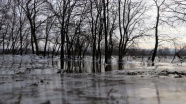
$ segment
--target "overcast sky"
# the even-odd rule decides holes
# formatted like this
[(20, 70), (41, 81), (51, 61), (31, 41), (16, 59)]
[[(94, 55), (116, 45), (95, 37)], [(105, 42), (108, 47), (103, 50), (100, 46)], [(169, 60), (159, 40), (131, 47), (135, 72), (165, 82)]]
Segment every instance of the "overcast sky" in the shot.
[[(165, 24), (159, 26), (159, 33), (161, 36), (160, 35), (160, 40), (163, 39), (171, 39), (175, 38), (177, 39), (177, 43), (179, 43), (179, 45), (184, 45), (182, 44), (186, 43), (186, 31), (184, 23), (181, 22), (174, 26), (176, 27), (176, 28), (169, 26)], [(153, 37), (147, 38), (146, 37), (144, 41), (144, 39), (140, 40), (140, 42), (139, 46), (143, 48), (152, 49), (154, 48), (155, 40), (154, 38), (155, 30), (153, 30), (150, 32), (148, 33)], [(150, 18), (147, 22), (147, 24), (150, 26), (152, 26), (157, 22), (155, 21), (156, 17), (156, 12), (157, 14), (155, 6), (151, 6), (150, 10), (146, 13), (146, 14), (150, 16)], [(160, 47), (161, 47), (164, 46), (162, 47), (174, 48), (172, 43), (168, 42), (163, 42)], [(155, 2), (152, 0), (146, 0), (149, 5), (151, 5)], [(168, 1), (170, 0), (165, 0)], [(160, 1), (162, 0), (158, 0)]]

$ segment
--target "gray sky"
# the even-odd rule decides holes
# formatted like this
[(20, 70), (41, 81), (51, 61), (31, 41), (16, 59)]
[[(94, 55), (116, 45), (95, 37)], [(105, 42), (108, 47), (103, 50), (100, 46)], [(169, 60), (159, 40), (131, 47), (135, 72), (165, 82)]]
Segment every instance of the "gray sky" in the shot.
[[(170, 39), (177, 38), (178, 47), (184, 44), (185, 42), (186, 44), (186, 32), (185, 25), (183, 24), (178, 24), (174, 26), (177, 28), (174, 28), (165, 24), (161, 25), (159, 27), (160, 40), (162, 39), (167, 40), (165, 39)], [(149, 34), (153, 37), (147, 38), (144, 39), (146, 40), (140, 40), (140, 42), (139, 46), (143, 48), (152, 49), (154, 48), (155, 40), (154, 38), (155, 30), (150, 31)], [(151, 6), (150, 10), (146, 13), (146, 14), (150, 16), (150, 18), (147, 22), (147, 24), (151, 27), (153, 27), (155, 25), (156, 21), (155, 22), (156, 18), (156, 12), (157, 14), (155, 6)], [(163, 47), (174, 48), (172, 43), (168, 42), (163, 42), (163, 43), (159, 45), (162, 45)], [(152, 0), (146, 0), (150, 6), (151, 5), (155, 2)], [(166, 2), (170, 1), (171, 0), (166, 0)], [(158, 0), (161, 1), (163, 0)]]

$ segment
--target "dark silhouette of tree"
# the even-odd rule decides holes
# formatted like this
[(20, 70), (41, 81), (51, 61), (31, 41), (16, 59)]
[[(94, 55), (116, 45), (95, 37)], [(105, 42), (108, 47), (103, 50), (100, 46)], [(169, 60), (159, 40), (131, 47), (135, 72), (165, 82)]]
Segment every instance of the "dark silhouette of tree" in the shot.
[(145, 30), (142, 28), (144, 23), (144, 14), (147, 10), (147, 8), (142, 0), (140, 1), (135, 1), (135, 2), (131, 0), (123, 0), (125, 1), (118, 0), (118, 18), (119, 24), (118, 22), (119, 28), (119, 35), (120, 33), (119, 40), (119, 52), (118, 57), (119, 55), (119, 61), (122, 61), (122, 59), (126, 54), (128, 49), (134, 44), (135, 44), (135, 40), (141, 37), (146, 36), (145, 34)]
[(104, 29), (105, 43), (105, 63), (108, 64), (108, 41), (107, 37), (108, 39), (108, 35), (107, 24), (108, 24), (107, 21), (108, 23), (107, 18), (107, 14), (108, 16), (107, 12), (108, 0), (107, 1), (103, 0), (103, 19)]
[(157, 14), (155, 28), (155, 45), (152, 56), (151, 60), (152, 62), (152, 66), (154, 66), (154, 62), (157, 52), (158, 48), (158, 44), (159, 43), (158, 40), (159, 42), (158, 34), (159, 36), (158, 31), (160, 30), (158, 30), (160, 18), (160, 14), (161, 6), (164, 4), (165, 0), (161, 1), (159, 5), (159, 1), (158, 0), (154, 0), (156, 8)]
[(8, 1), (0, 1), (0, 31), (1, 41), (0, 42), (3, 49), (3, 52), (1, 53), (5, 53), (6, 49), (5, 47), (7, 42), (8, 42), (8, 39), (7, 39), (9, 31), (10, 26), (9, 25), (10, 21), (8, 20), (12, 18), (11, 17), (9, 14), (11, 6), (11, 4), (10, 0), (6, 0)]
[(41, 15), (43, 10), (42, 6), (44, 5), (45, 1), (46, 0), (29, 0), (23, 1), (24, 0), (20, 1), (19, 2), (20, 6), (23, 8), (24, 12), (25, 13), (27, 18), (29, 22), (28, 22), (30, 26), (31, 42), (32, 49), (32, 53), (35, 53), (35, 51), (38, 56), (39, 54), (39, 48), (37, 34), (39, 27), (46, 21), (44, 20), (39, 20), (40, 15)]

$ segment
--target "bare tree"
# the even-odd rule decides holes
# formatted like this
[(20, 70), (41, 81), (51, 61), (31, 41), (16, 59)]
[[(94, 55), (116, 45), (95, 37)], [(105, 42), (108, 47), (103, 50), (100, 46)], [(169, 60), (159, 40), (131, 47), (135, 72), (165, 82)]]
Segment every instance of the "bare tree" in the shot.
[(5, 53), (5, 46), (7, 42), (7, 38), (6, 38), (8, 35), (8, 31), (9, 27), (8, 18), (9, 20), (11, 16), (8, 14), (10, 11), (10, 1), (9, 0), (7, 1), (0, 1), (0, 35), (1, 39), (0, 44), (2, 46), (3, 50), (2, 54), (3, 53)]
[(19, 49), (21, 56), (23, 53), (23, 47), (24, 43), (23, 40), (25, 33), (24, 35), (25, 32), (23, 31), (27, 29), (23, 27), (25, 26), (25, 25), (27, 18), (26, 20), (26, 15), (24, 13), (24, 9), (19, 5), (24, 5), (19, 3), (23, 3), (23, 0), (19, 1), (20, 0), (17, 0), (17, 12), (18, 18), (19, 24), (18, 22), (19, 26), (18, 24), (19, 28), (19, 32), (20, 42), (19, 46), (20, 44), (20, 49)]
[[(38, 41), (39, 41), (37, 37), (37, 33), (40, 26), (46, 21), (45, 19), (43, 20), (40, 19), (40, 17), (42, 13), (43, 9), (42, 6), (44, 5), (45, 1), (46, 0), (32, 0), (24, 1), (26, 0), (22, 1), (24, 0), (20, 1), (20, 0), (18, 1), (20, 6), (23, 8), (24, 12), (25, 13), (27, 18), (29, 22), (30, 28), (31, 39), (32, 53), (35, 53), (35, 50), (37, 55), (39, 54), (39, 48)], [(34, 47), (35, 44), (35, 49)]]
[(140, 1), (124, 0), (125, 1), (119, 0), (118, 1), (118, 11), (119, 17), (118, 15), (119, 27), (119, 35), (120, 33), (119, 40), (119, 57), (119, 61), (122, 61), (123, 56), (125, 56), (127, 52), (127, 51), (130, 47), (136, 43), (136, 41), (135, 40), (141, 37), (145, 36), (145, 30), (143, 25), (145, 20), (144, 15), (144, 14), (147, 10), (147, 8), (145, 4), (142, 0)]
[(104, 29), (105, 43), (105, 62), (107, 65), (108, 61), (108, 40), (107, 37), (108, 39), (108, 34), (107, 23), (108, 25), (107, 16), (108, 15), (107, 12), (108, 0), (107, 1), (103, 0), (102, 3), (103, 1), (103, 19)]
[(65, 57), (65, 40), (67, 36), (69, 31), (68, 31), (69, 29), (68, 28), (70, 23), (70, 19), (75, 6), (77, 1), (76, 0), (70, 1), (72, 0), (59, 0), (54, 3), (55, 2), (51, 1), (48, 0), (47, 3), (49, 7), (48, 6), (49, 11), (50, 11), (56, 16), (57, 20), (57, 24), (58, 24), (60, 29), (61, 43), (60, 48), (61, 46), (60, 56), (61, 54), (61, 67), (65, 66), (63, 65), (63, 61)]
[(169, 0), (169, 2), (165, 4), (166, 6), (166, 12), (171, 13), (171, 15), (169, 15), (169, 19), (167, 20), (174, 22), (175, 23), (179, 21), (183, 22), (184, 24), (186, 21), (186, 7), (185, 9), (186, 1), (184, 0)]
[(50, 18), (50, 16), (46, 17), (51, 19), (47, 19), (45, 26), (45, 35), (46, 33), (45, 37), (44, 48), (44, 53), (43, 54), (45, 58), (46, 55), (47, 48), (49, 41), (49, 37), (51, 36), (49, 36), (51, 33), (52, 28), (53, 28), (55, 18), (54, 20), (54, 18)]
[(159, 35), (158, 32), (160, 30), (158, 30), (160, 18), (160, 14), (161, 6), (164, 4), (165, 0), (164, 0), (159, 3), (159, 0), (153, 0), (155, 4), (157, 12), (156, 22), (155, 27), (155, 45), (152, 56), (151, 60), (152, 62), (152, 66), (154, 66), (154, 61), (157, 53), (158, 45), (159, 41), (158, 43), (159, 40), (158, 35)]
[(102, 16), (103, 8), (103, 2), (100, 0), (90, 0), (90, 10), (89, 15), (90, 13), (89, 26), (90, 27), (92, 42), (91, 40), (92, 50), (92, 58), (93, 60), (98, 59), (99, 61), (100, 63), (101, 61), (102, 60), (98, 57), (101, 57), (100, 46), (101, 48), (100, 44), (103, 36), (103, 14)]

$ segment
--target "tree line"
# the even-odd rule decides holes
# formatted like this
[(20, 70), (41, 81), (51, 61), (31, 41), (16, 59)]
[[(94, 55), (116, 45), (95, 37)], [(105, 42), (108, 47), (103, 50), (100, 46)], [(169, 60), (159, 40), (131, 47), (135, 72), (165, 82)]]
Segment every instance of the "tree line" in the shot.
[[(147, 16), (147, 12), (150, 10), (152, 5), (150, 7), (147, 1), (141, 0), (0, 0), (0, 46), (2, 50), (2, 53), (17, 54), (23, 55), (24, 54), (30, 53), (38, 55), (42, 54), (43, 56), (52, 55), (52, 57), (56, 55), (60, 55), (61, 60), (67, 59), (84, 58), (88, 54), (92, 56), (92, 59), (101, 62), (104, 56), (105, 63), (109, 63), (112, 55), (116, 51), (120, 61), (128, 54), (130, 49), (136, 47), (138, 44), (138, 40), (147, 36), (150, 36), (148, 32), (154, 30), (155, 42), (155, 46), (153, 50), (151, 61), (154, 62), (155, 57), (157, 53), (159, 40), (159, 24), (164, 23), (173, 26), (175, 21), (181, 21), (185, 22), (185, 0), (166, 0), (152, 0), (153, 5), (156, 9), (157, 14), (155, 17), (151, 17)], [(148, 27), (145, 22), (150, 18), (156, 18), (156, 21), (152, 24), (155, 24), (153, 28)], [(171, 16), (168, 15), (165, 17), (162, 12), (171, 13)]]

